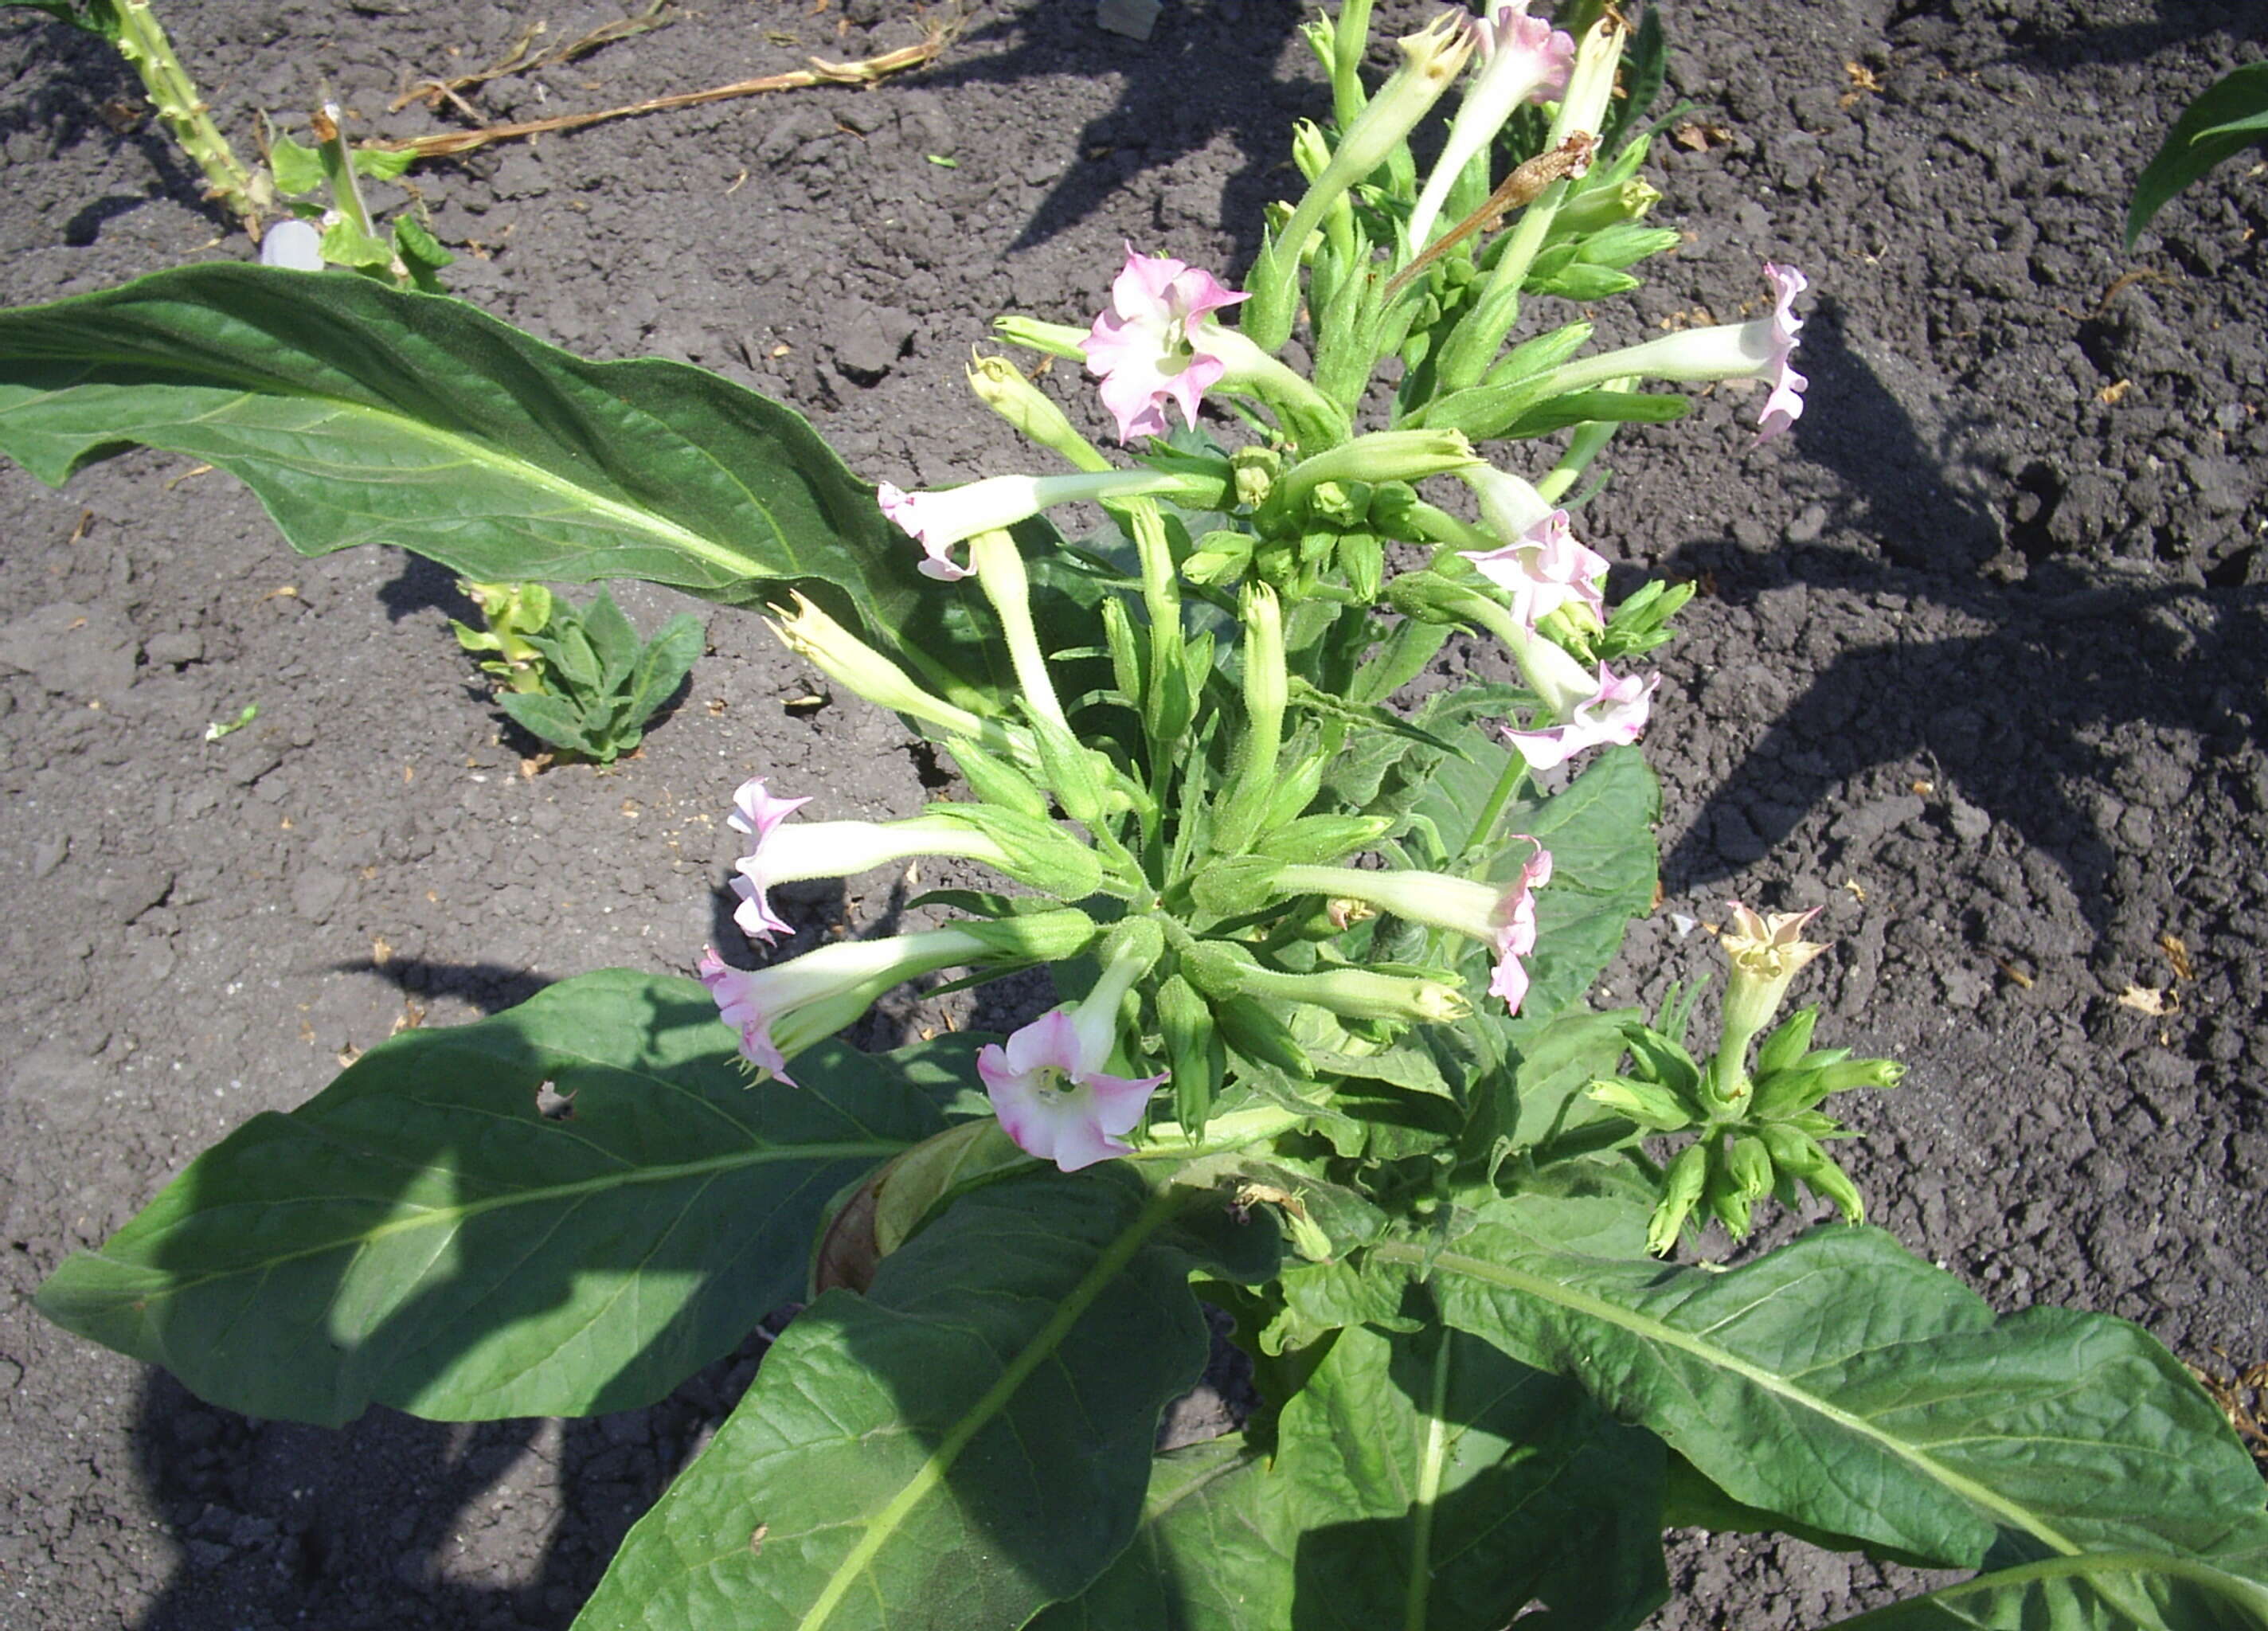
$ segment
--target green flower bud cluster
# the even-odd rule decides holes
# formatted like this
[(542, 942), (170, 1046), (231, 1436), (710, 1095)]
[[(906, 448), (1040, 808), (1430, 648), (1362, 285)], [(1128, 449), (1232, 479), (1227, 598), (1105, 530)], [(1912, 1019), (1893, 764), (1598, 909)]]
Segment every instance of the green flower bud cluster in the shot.
[(1749, 1233), (1755, 1204), (1770, 1195), (1790, 1207), (1799, 1202), (1799, 1185), (1833, 1205), (1847, 1222), (1861, 1221), (1865, 1207), (1856, 1187), (1823, 1146), (1852, 1133), (1818, 1106), (1838, 1091), (1896, 1087), (1904, 1076), (1904, 1066), (1887, 1059), (1855, 1059), (1849, 1049), (1815, 1050), (1809, 1045), (1820, 1010), (1811, 1006), (1791, 1015), (1763, 1042), (1745, 1092), (1727, 1103), (1717, 1089), (1715, 1064), (1697, 1062), (1682, 1040), (1682, 1015), (1663, 1029), (1634, 1021), (1624, 1028), (1631, 1061), (1628, 1074), (1598, 1080), (1587, 1089), (1591, 1100), (1645, 1133), (1699, 1133), (1669, 1163), (1648, 1231), (1648, 1250), (1665, 1254), (1696, 1213), (1716, 1218), (1736, 1240)]

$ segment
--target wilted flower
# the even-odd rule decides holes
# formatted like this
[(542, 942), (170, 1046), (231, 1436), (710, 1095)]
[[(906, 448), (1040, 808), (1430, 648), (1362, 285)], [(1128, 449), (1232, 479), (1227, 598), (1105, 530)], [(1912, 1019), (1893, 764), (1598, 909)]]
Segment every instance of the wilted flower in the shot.
[(1781, 987), (1829, 945), (1804, 941), (1802, 933), (1822, 909), (1815, 907), (1800, 912), (1760, 914), (1736, 901), (1727, 903), (1731, 921), (1719, 941), (1732, 963), (1735, 977), (1778, 981)]
[(1098, 316), (1081, 346), (1090, 372), (1101, 377), (1100, 396), (1117, 422), (1122, 443), (1141, 436), (1163, 436), (1169, 428), (1162, 407), (1168, 399), (1179, 406), (1187, 423), (1195, 425), (1201, 396), (1227, 373), (1227, 364), (1218, 355), (1203, 349), (1209, 314), (1249, 298), (1228, 289), (1209, 273), (1171, 257), (1142, 255), (1128, 245), (1126, 262), (1113, 284), (1112, 310)]
[(1596, 691), (1591, 697), (1574, 705), (1559, 725), (1542, 729), (1522, 731), (1503, 727), (1502, 736), (1521, 755), (1532, 771), (1550, 770), (1593, 746), (1635, 742), (1647, 721), (1653, 695), (1660, 676), (1615, 675), (1605, 663), (1600, 664)]
[(1727, 903), (1731, 920), (1719, 939), (1731, 966), (1722, 1018), (1718, 1077), (1720, 1093), (1745, 1091), (1747, 1055), (1749, 1040), (1774, 1019), (1796, 974), (1829, 946), (1803, 940), (1803, 931), (1821, 909), (1760, 915), (1737, 901)]
[(1135, 1080), (1103, 1073), (1112, 1045), (1113, 1030), (1099, 1024), (1080, 1025), (1072, 1011), (1058, 1007), (1010, 1035), (1005, 1045), (990, 1044), (978, 1052), (977, 1068), (1003, 1128), (1020, 1148), (1071, 1172), (1133, 1150), (1122, 1136), (1139, 1123), (1152, 1093), (1167, 1080), (1165, 1074)]

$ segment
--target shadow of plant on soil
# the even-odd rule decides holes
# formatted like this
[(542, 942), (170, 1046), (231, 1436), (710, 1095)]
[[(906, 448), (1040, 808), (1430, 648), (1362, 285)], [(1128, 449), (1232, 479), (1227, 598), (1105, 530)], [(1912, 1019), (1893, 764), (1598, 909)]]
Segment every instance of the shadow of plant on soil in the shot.
[[(509, 1615), (512, 1624), (563, 1627), (592, 1592), (628, 1529), (666, 1488), (746, 1391), (762, 1351), (797, 1308), (792, 1302), (762, 1315), (733, 1352), (711, 1361), (659, 1401), (601, 1415), (562, 1420), (555, 1452), (539, 1419), (435, 1423), (379, 1405), (341, 1428), (256, 1420), (197, 1399), (165, 1371), (146, 1372), (134, 1443), (138, 1471), (185, 1555), (137, 1631), (204, 1626), (215, 1614), (273, 1600), (337, 1625), (394, 1623), (406, 1599), (434, 1623), (483, 1623)], [(340, 968), (379, 975), (406, 993), (459, 994), (490, 1015), (515, 1006), (552, 982), (503, 965), (359, 960)], [(1028, 972), (980, 989), (971, 1021), (1004, 1030), (1046, 1002), (1044, 976)], [(806, 888), (790, 908), (799, 931), (775, 959), (845, 919), (850, 898), (838, 882)], [(394, 1542), (387, 1575), (344, 1573), (371, 1551), (363, 1537), (375, 1529)], [(738, 897), (723, 889), (712, 895), (712, 925), (718, 945), (743, 943), (731, 917)], [(862, 935), (898, 930), (909, 895), (900, 879)], [(547, 1533), (511, 1519), (517, 1498), (559, 1515)], [(906, 1021), (874, 1016), (866, 1046), (888, 1047)], [(547, 1263), (536, 1255), (514, 1283), (594, 1266)], [(703, 1004), (689, 1004), (668, 1022), (714, 1019)], [(467, 1563), (466, 1534), (498, 1524)], [(451, 1345), (466, 1349), (484, 1333), (475, 1331)], [(643, 1267), (666, 1274), (667, 1263), (641, 1258)], [(414, 1304), (393, 1317), (417, 1325)]]
[[(1281, 0), (1235, 0), (1205, 10), (1171, 6), (1152, 40), (1143, 43), (1100, 29), (1091, 7), (1034, 4), (1015, 18), (968, 32), (962, 47), (922, 76), (924, 85), (1017, 81), (1035, 76), (1071, 74), (1118, 82), (1118, 100), (1110, 111), (1087, 122), (1077, 135), (1072, 159), (1009, 247), (1028, 249), (1077, 225), (1146, 173), (1172, 166), (1226, 130), (1242, 156), (1242, 164), (1225, 182), (1218, 219), (1230, 225), (1236, 266), (1247, 264), (1258, 252), (1262, 206), (1282, 190), (1283, 180), (1272, 173), (1288, 141), (1292, 115), (1288, 104), (1270, 94), (1220, 94), (1220, 76), (1199, 69), (1228, 55), (1252, 63), (1256, 78), (1269, 77), (1283, 42), (1292, 37), (1301, 11)], [(1297, 87), (1318, 118), (1329, 114), (1329, 91), (1313, 83)], [(979, 57), (967, 48), (1021, 33), (1027, 42)]]
[[(555, 1447), (537, 1418), (460, 1424), (430, 1422), (379, 1406), (343, 1429), (256, 1421), (202, 1403), (164, 1371), (148, 1372), (133, 1438), (137, 1472), (185, 1555), (136, 1631), (197, 1631), (271, 1604), (328, 1627), (400, 1625), (412, 1604), (422, 1624), (507, 1624), (547, 1631), (570, 1624), (631, 1525), (688, 1463), (745, 1391), (774, 1332), (766, 1328), (645, 1409), (561, 1421)], [(384, 1574), (350, 1572), (374, 1532), (388, 1539), (393, 1566)], [(492, 1524), (501, 1529), (468, 1565), (462, 1537)], [(522, 1501), (556, 1520), (542, 1526), (513, 1518)]]
[[(41, 36), (38, 54), (57, 70), (19, 100), (0, 106), (0, 143), (18, 133), (35, 133), (44, 137), (51, 154), (89, 136), (107, 141), (114, 157), (131, 148), (149, 167), (150, 178), (140, 191), (119, 191), (82, 205), (66, 223), (62, 241), (76, 248), (94, 244), (101, 225), (146, 203), (168, 200), (203, 216), (225, 234), (236, 232), (239, 223), (215, 201), (206, 197), (206, 185), (161, 129), (152, 127), (142, 85), (113, 46), (80, 29), (45, 18), (9, 17), (0, 22)], [(120, 180), (130, 183), (131, 174), (122, 170)]]
[(1847, 594), (1879, 591), (1932, 605), (1988, 631), (1928, 641), (1896, 637), (1842, 648), (1709, 794), (1699, 816), (1664, 861), (1664, 887), (1675, 895), (1722, 879), (1786, 840), (1801, 820), (1868, 770), (1926, 752), (1961, 795), (2013, 828), (2065, 871), (2095, 934), (2107, 928), (2106, 886), (2123, 841), (2102, 830), (2083, 794), (2107, 786), (2122, 744), (2143, 724), (2195, 735), (2205, 747), (2200, 774), (2210, 775), (2217, 744), (2268, 743), (2268, 713), (2257, 701), (2268, 673), (2268, 588), (2104, 584), (2055, 560), (2044, 530), (2034, 536), (2016, 494), (2007, 496), (2011, 537), (2032, 563), (2021, 582), (1999, 586), (1974, 575), (1991, 512), (1944, 476), (1949, 455), (1926, 446), (1904, 409), (1830, 323), (1811, 358), (1816, 402), (1832, 404), (1832, 419), (1806, 417), (1796, 425), (1797, 448), (1830, 469), (1859, 500), (1837, 520), (1873, 532), (1891, 565), (1833, 547), (1791, 547), (1759, 557), (1727, 539), (1688, 542), (1667, 563), (1677, 575), (1705, 579), (1727, 603), (1753, 607), (1769, 592), (1797, 585)]
[[(342, 1374), (314, 1377), (303, 1415), (336, 1409), (351, 1422), (342, 1430), (254, 1422), (224, 1406), (188, 1406), (180, 1384), (156, 1371), (145, 1380), (136, 1450), (141, 1473), (190, 1555), (144, 1627), (198, 1623), (188, 1606), (213, 1590), (280, 1594), (297, 1604), (328, 1577), (328, 1560), (362, 1554), (341, 1538), (350, 1525), (390, 1524), (401, 1543), (394, 1581), (359, 1582), (391, 1610), (404, 1584), (429, 1592), (436, 1606), (542, 1606), (538, 1623), (563, 1625), (587, 1594), (621, 1538), (737, 1397), (780, 1310), (745, 1278), (799, 1281), (807, 1229), (788, 1225), (867, 1162), (842, 1153), (740, 1194), (704, 1179), (659, 1241), (629, 1240), (610, 1258), (603, 1224), (574, 1251), (545, 1250), (552, 1231), (469, 1207), (450, 1227), (464, 1261), (490, 1270), (480, 1295), (467, 1303), (460, 1275), (434, 1280), (354, 1338), (314, 1333)], [(533, 1584), (490, 1590), (446, 1580), (451, 1542), (491, 1486), (535, 1441), (536, 1421), (431, 1423), (364, 1405), (374, 1393), (407, 1400), (431, 1391), (466, 1354), (518, 1324), (566, 1305), (578, 1276), (703, 1277), (704, 1289), (649, 1335), (592, 1394), (593, 1419), (567, 1422), (561, 1460), (568, 1517), (536, 1561), (532, 1545), (510, 1549), (509, 1572), (535, 1569)], [(519, 1124), (523, 1135), (584, 1142), (595, 1115), (615, 1116), (619, 1135), (635, 1140), (637, 1084), (590, 1078), (570, 1089), (562, 1065), (511, 1035), (489, 1037), (493, 1072), (458, 1091), (478, 1121)], [(464, 1117), (390, 1126), (384, 1168), (364, 1163), (357, 1215), (393, 1216), (401, 1202), (372, 1182), (380, 1170), (459, 1173), (468, 1194), (493, 1185), (491, 1167), (468, 1159)], [(851, 1118), (890, 1144), (939, 1123), (917, 1089), (864, 1101)], [(296, 1266), (302, 1309), (334, 1308), (345, 1261), (334, 1251)], [(651, 1008), (652, 1035), (716, 1028), (714, 1007), (697, 990)], [(529, 1088), (556, 1076), (590, 1113), (544, 1116)], [(322, 1136), (353, 1142), (357, 1124), (350, 1114)], [(670, 1422), (656, 1445), (650, 1410)], [(738, 1243), (719, 1255), (718, 1229)], [(695, 1212), (715, 1188), (705, 1220)], [(173, 1267), (206, 1269), (202, 1258)]]

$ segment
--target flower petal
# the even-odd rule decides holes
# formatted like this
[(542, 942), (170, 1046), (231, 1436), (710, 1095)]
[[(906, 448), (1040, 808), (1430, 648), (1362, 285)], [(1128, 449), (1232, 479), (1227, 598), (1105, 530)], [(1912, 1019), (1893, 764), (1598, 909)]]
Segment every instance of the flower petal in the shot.
[(1093, 1072), (1083, 1078), (1080, 1085), (1094, 1096), (1094, 1122), (1102, 1132), (1111, 1134), (1125, 1133), (1139, 1124), (1151, 1097), (1168, 1079), (1167, 1073), (1138, 1080)]

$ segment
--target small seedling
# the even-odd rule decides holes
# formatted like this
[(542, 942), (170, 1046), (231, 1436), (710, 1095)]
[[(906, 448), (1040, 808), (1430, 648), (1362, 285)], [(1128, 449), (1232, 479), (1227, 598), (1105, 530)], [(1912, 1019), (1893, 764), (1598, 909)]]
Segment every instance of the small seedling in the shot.
[(209, 722), (202, 739), (208, 742), (217, 742), (254, 722), (259, 712), (258, 704), (247, 704), (232, 720), (227, 722)]
[(599, 764), (608, 764), (639, 745), (644, 725), (681, 683), (703, 648), (703, 624), (688, 613), (674, 617), (652, 641), (641, 642), (634, 627), (604, 591), (581, 611), (538, 584), (467, 583), (460, 587), (481, 608), (487, 628), (482, 631), (452, 621), (460, 644), (468, 651), (497, 653), (482, 670), (501, 682), (497, 701), (516, 723), (554, 748)]

